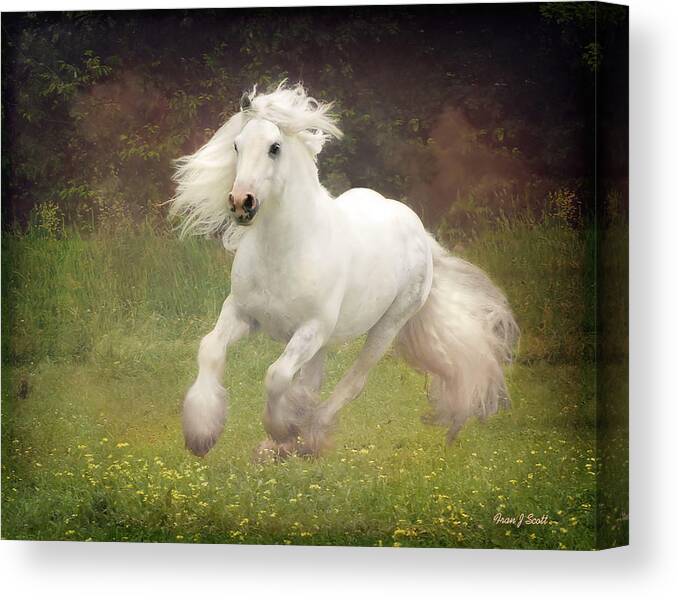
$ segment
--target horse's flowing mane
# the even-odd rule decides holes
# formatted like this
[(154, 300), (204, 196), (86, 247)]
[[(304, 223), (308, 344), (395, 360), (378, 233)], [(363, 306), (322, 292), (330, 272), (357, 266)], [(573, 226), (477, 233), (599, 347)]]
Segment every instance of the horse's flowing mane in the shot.
[(244, 108), (229, 119), (206, 144), (193, 154), (179, 158), (176, 162), (176, 171), (173, 178), (177, 185), (176, 195), (170, 200), (170, 217), (180, 219), (180, 235), (211, 235), (228, 226), (224, 235), (224, 242), (227, 247), (237, 245), (238, 229), (231, 227), (230, 215), (226, 199), (233, 186), (236, 174), (236, 156), (232, 149), (235, 138), (250, 119), (257, 118), (270, 121), (279, 127), (284, 134), (299, 137), (314, 158), (320, 152), (325, 141), (333, 137), (340, 138), (342, 134), (331, 114), (333, 103), (322, 103), (309, 96), (301, 84), (288, 87), (284, 80), (272, 93), (257, 95), (256, 86), (245, 96)]
[(283, 81), (274, 92), (263, 95), (256, 95), (256, 85), (247, 96), (252, 106), (246, 110), (246, 114), (273, 122), (285, 133), (289, 135), (299, 135), (310, 145), (314, 155), (319, 153), (324, 142), (332, 137), (341, 138), (342, 133), (335, 123), (335, 119), (331, 114), (333, 103), (321, 103), (309, 96), (301, 84), (288, 88)]

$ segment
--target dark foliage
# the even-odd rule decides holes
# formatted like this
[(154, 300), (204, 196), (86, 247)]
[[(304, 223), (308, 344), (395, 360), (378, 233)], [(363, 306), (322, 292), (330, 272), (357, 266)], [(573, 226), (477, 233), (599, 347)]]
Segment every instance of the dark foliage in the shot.
[[(162, 203), (172, 195), (172, 159), (197, 149), (236, 107), (241, 93), (256, 83), (264, 90), (285, 78), (300, 80), (320, 99), (335, 99), (346, 139), (327, 148), (321, 159), (321, 178), (335, 194), (351, 186), (369, 186), (410, 203), (432, 225), (444, 217), (463, 223), (464, 215), (485, 211), (543, 208), (548, 189), (573, 188), (585, 212), (593, 194), (595, 79), (610, 89), (624, 89), (627, 79), (626, 48), (627, 10), (585, 2), (562, 5), (548, 4), (316, 8), (3, 14), (2, 115), (3, 227), (25, 222), (34, 206), (47, 202), (56, 205), (67, 221), (87, 226), (144, 220), (160, 223), (165, 219)], [(606, 126), (606, 144), (621, 151), (607, 153), (607, 172), (621, 178), (626, 171), (627, 105), (613, 102), (601, 109), (598, 123)]]

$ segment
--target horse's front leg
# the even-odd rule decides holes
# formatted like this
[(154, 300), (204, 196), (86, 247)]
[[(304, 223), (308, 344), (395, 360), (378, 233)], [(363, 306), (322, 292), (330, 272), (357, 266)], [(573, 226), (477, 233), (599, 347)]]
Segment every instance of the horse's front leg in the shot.
[(267, 399), (263, 420), (265, 429), (270, 438), (260, 446), (259, 452), (270, 450), (282, 456), (295, 450), (302, 422), (308, 416), (302, 413), (311, 407), (302, 407), (292, 399), (293, 394), (287, 397), (297, 373), (315, 357), (322, 363), (325, 354), (321, 350), (327, 341), (326, 329), (319, 321), (312, 321), (299, 328), (293, 335), (282, 354), (268, 369), (265, 382)]
[(192, 452), (198, 456), (204, 456), (215, 444), (223, 429), (227, 412), (226, 392), (221, 383), (224, 369), (227, 347), (250, 332), (253, 323), (240, 313), (230, 295), (225, 301), (214, 329), (201, 340), (198, 356), (199, 372), (196, 380), (187, 393), (183, 406), (183, 428), (186, 446)]

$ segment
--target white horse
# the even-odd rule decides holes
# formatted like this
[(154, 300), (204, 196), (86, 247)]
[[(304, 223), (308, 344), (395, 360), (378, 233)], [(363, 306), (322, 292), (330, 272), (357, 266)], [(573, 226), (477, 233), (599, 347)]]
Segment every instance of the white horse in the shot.
[[(509, 405), (502, 365), (510, 361), (519, 332), (505, 297), (479, 268), (448, 254), (425, 229), (417, 215), (405, 205), (368, 189), (352, 189), (333, 199), (320, 183), (315, 160), (326, 140), (342, 135), (330, 113), (332, 105), (320, 103), (309, 97), (301, 85), (290, 88), (282, 84), (271, 94), (244, 94), (240, 109), (197, 153), (179, 159), (175, 177), (178, 187), (169, 212), (183, 219), (183, 233), (213, 234), (226, 228), (224, 246), (235, 251), (231, 277), (231, 292), (225, 301), (214, 329), (202, 339), (198, 356), (199, 372), (183, 403), (183, 427), (187, 448), (200, 457), (212, 448), (223, 429), (227, 411), (226, 392), (221, 383), (228, 346), (259, 328), (287, 347), (268, 369), (265, 380), (267, 400), (263, 420), (268, 437), (258, 451), (284, 457), (291, 453), (317, 455), (325, 447), (337, 412), (361, 393), (369, 373), (395, 340), (409, 364), (433, 377), (429, 389), (435, 420), (448, 426), (451, 441), (470, 416), (486, 417)], [(354, 339), (366, 333), (366, 341), (358, 357), (324, 403), (319, 402), (326, 352), (330, 345)]]

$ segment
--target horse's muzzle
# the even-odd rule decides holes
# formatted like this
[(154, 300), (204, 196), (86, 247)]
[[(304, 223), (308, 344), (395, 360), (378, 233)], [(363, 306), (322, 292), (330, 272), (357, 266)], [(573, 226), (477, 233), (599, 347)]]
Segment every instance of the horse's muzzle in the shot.
[(231, 212), (235, 221), (240, 225), (247, 225), (251, 224), (259, 208), (259, 204), (255, 196), (249, 193), (241, 196), (235, 196), (231, 193), (228, 198)]
[(245, 215), (241, 216), (234, 217), (237, 224), (243, 226), (247, 226), (251, 225), (253, 221), (256, 214), (256, 211), (252, 212)]

